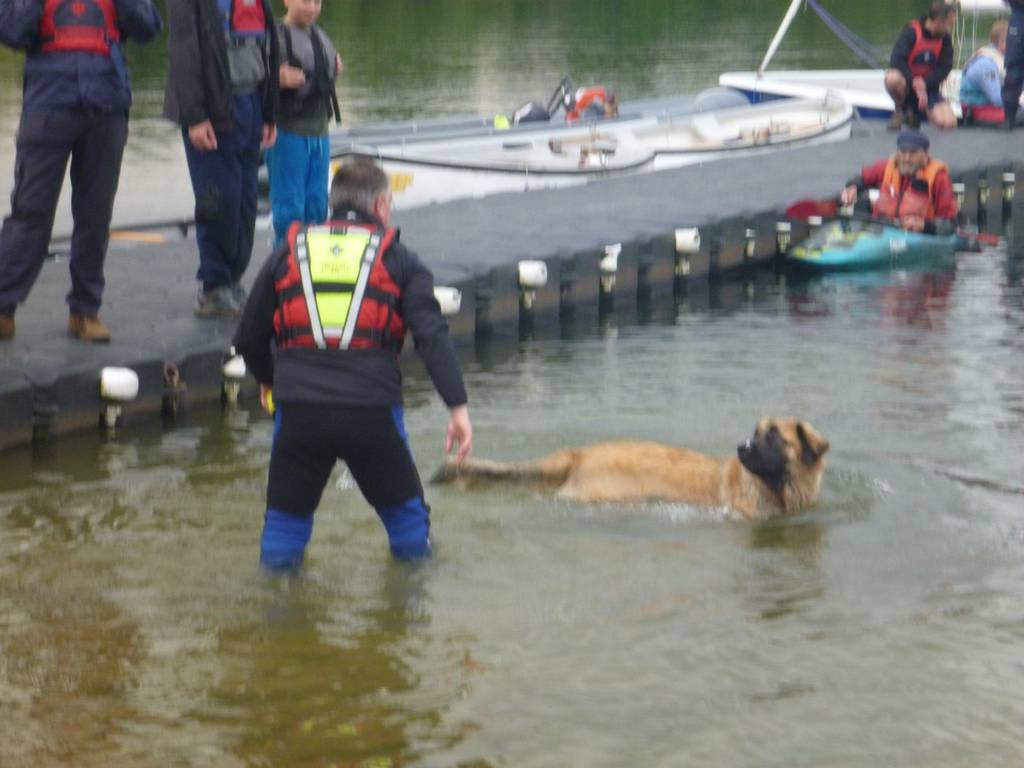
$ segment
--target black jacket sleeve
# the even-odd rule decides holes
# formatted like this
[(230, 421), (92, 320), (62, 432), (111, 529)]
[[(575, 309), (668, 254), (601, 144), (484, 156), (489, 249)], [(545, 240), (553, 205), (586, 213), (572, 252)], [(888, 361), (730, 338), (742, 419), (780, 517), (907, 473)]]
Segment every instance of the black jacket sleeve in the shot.
[(163, 25), (161, 18), (152, 0), (116, 0), (118, 23), (119, 28), (123, 36), (129, 37), (139, 43), (146, 43), (151, 41), (162, 31)]
[(909, 87), (913, 79), (913, 75), (909, 65), (909, 57), (914, 47), (916, 40), (916, 35), (913, 28), (909, 24), (904, 27), (896, 41), (892, 50), (890, 60), (890, 67), (900, 71), (904, 76)]
[(281, 265), (287, 246), (283, 245), (274, 250), (258, 273), (239, 321), (233, 341), (236, 352), (242, 355), (248, 369), (260, 384), (272, 387), (274, 375), (274, 357), (272, 343), (274, 336), (273, 320), (276, 307), (276, 296), (274, 287), (277, 269)]
[(434, 284), (432, 274), (417, 256), (398, 242), (391, 248), (400, 263), (402, 300), (401, 314), (413, 338), (416, 351), (422, 359), (429, 376), (442, 399), (449, 408), (464, 404), (468, 399), (458, 360), (448, 333), (448, 326), (434, 295)]
[(36, 42), (38, 29), (43, 9), (43, 3), (38, 0), (0, 0), (0, 43), (13, 48), (25, 49), (33, 46)]
[(186, 128), (201, 123), (210, 118), (206, 102), (206, 86), (202, 69), (204, 60), (200, 39), (202, 33), (200, 15), (197, 0), (167, 0), (168, 53), (168, 88), (173, 90), (181, 125)]

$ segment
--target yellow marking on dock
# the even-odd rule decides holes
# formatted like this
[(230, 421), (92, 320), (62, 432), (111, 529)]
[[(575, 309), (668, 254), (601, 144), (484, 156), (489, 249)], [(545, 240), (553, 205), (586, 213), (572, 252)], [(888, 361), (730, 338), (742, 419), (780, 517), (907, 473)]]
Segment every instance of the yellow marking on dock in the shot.
[(130, 230), (116, 230), (110, 232), (110, 239), (121, 241), (128, 241), (152, 244), (159, 244), (165, 242), (166, 239), (164, 235), (157, 233), (132, 231)]

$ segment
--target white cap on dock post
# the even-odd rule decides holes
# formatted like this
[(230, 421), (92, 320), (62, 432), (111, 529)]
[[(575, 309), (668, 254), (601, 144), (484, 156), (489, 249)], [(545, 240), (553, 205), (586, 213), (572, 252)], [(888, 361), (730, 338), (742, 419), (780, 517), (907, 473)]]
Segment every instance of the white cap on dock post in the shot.
[(230, 358), (222, 366), (223, 382), (223, 393), (225, 402), (230, 405), (237, 404), (242, 382), (247, 374), (247, 368), (244, 360), (232, 346), (229, 352)]
[(677, 253), (685, 253), (690, 254), (699, 252), (701, 245), (701, 239), (699, 229), (695, 227), (677, 228), (674, 233), (675, 237), (675, 248)]
[(616, 281), (616, 275), (618, 268), (618, 259), (622, 249), (622, 243), (608, 244), (604, 248), (604, 254), (599, 263), (601, 287), (602, 293), (610, 293), (614, 286)]
[(461, 293), (458, 289), (448, 286), (435, 286), (434, 291), (434, 295), (440, 306), (442, 314), (446, 316), (451, 316), (459, 313), (461, 306)]
[(792, 231), (792, 223), (789, 221), (780, 221), (776, 223), (777, 246), (777, 250), (780, 255), (787, 252), (791, 243)]
[(547, 284), (547, 263), (541, 260), (521, 260), (518, 264), (518, 280), (520, 288), (520, 296), (521, 306), (528, 310), (532, 308), (537, 289)]
[(952, 189), (958, 209), (962, 206), (965, 196), (965, 184), (962, 182), (952, 182)]
[(108, 366), (101, 369), (99, 385), (101, 399), (103, 403), (101, 414), (105, 427), (109, 430), (113, 430), (122, 412), (122, 405), (136, 398), (139, 391), (139, 382), (138, 375), (134, 370), (124, 367)]

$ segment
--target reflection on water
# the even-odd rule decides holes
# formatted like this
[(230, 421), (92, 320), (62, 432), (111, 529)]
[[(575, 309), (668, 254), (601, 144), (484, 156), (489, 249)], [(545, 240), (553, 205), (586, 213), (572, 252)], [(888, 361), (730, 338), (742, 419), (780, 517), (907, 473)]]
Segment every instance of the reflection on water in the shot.
[[(114, 441), (88, 435), (6, 455), (0, 479), (0, 752), (4, 766), (75, 765), (417, 765), (1016, 766), (1024, 744), (1021, 665), (1024, 529), (1020, 518), (1024, 445), (1024, 300), (1019, 259), (990, 250), (958, 256), (952, 269), (831, 276), (802, 281), (769, 272), (691, 290), (685, 299), (626, 316), (578, 317), (567, 339), (549, 328), (512, 347), (490, 346), (465, 362), (480, 456), (512, 460), (595, 440), (637, 436), (727, 455), (763, 414), (796, 414), (811, 420), (833, 444), (818, 506), (808, 515), (754, 525), (730, 520), (722, 512), (669, 504), (586, 506), (500, 488), (468, 494), (449, 487), (429, 488), (437, 556), (416, 569), (391, 562), (379, 522), (338, 469), (320, 507), (307, 566), (297, 577), (267, 578), (256, 565), (271, 424), (255, 411), (192, 413), (172, 429), (129, 430)], [(445, 413), (418, 368), (409, 372), (408, 428), (423, 473), (437, 465)]]

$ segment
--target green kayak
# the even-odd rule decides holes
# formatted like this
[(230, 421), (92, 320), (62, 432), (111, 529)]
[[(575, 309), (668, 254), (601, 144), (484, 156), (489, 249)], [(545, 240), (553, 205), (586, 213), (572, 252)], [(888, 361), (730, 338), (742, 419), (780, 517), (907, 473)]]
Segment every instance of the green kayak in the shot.
[(957, 234), (941, 235), (912, 232), (884, 223), (855, 219), (837, 219), (824, 224), (801, 243), (791, 248), (787, 255), (789, 264), (814, 270), (848, 270), (890, 268), (911, 264), (952, 259), (955, 251), (964, 247), (967, 242)]

